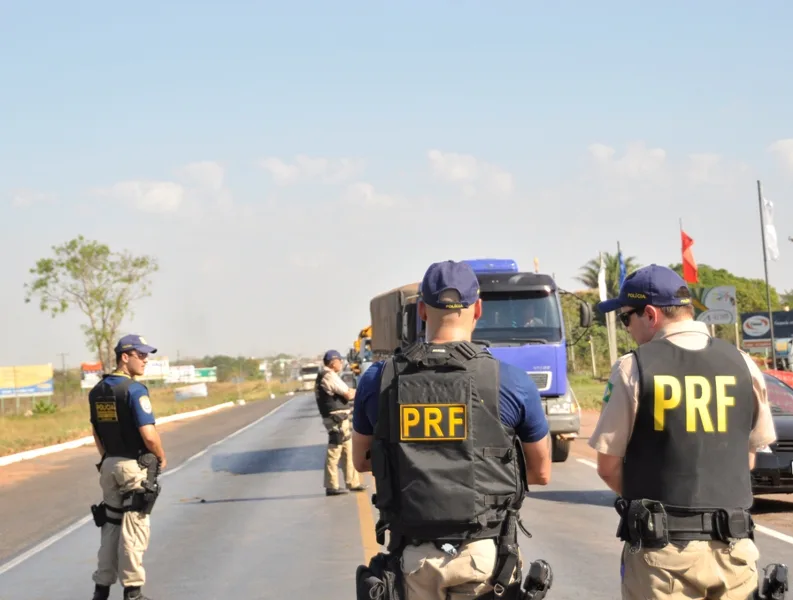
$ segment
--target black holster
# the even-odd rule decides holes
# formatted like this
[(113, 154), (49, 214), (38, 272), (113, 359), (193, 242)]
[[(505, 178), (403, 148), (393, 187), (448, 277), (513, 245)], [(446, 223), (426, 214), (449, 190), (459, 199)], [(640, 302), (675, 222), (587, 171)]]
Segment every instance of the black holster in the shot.
[(339, 445), (351, 438), (351, 433), (345, 436), (342, 428), (342, 424), (349, 419), (349, 414), (347, 413), (342, 414), (339, 413), (335, 414), (331, 414), (330, 417), (335, 423), (334, 427), (328, 431), (329, 438), (328, 445)]
[(789, 586), (788, 580), (789, 578), (788, 567), (783, 564), (774, 563), (767, 565), (764, 569), (764, 576), (758, 588), (755, 593), (754, 600), (785, 600), (787, 591)]
[[(121, 519), (112, 518), (107, 515), (107, 504), (103, 501), (98, 504), (91, 505), (91, 512), (95, 525), (100, 528), (107, 523), (118, 525), (121, 525)], [(119, 508), (111, 507), (113, 511), (120, 513), (124, 512), (124, 510)]]
[(476, 597), (476, 600), (541, 600), (545, 598), (548, 592), (552, 588), (553, 577), (552, 569), (546, 561), (540, 559), (532, 562), (525, 580), (522, 585), (520, 580), (511, 583), (504, 588), (499, 595), (495, 589), (485, 594)]
[(401, 554), (381, 552), (372, 557), (368, 566), (359, 565), (356, 571), (356, 600), (404, 600), (406, 596), (404, 592), (400, 559)]
[(160, 463), (156, 456), (152, 453), (143, 453), (138, 458), (138, 462), (139, 466), (147, 471), (147, 477), (141, 484), (142, 489), (134, 490), (123, 495), (122, 498), (124, 501), (126, 510), (135, 511), (145, 515), (151, 514), (155, 503), (161, 491), (161, 487), (158, 481), (158, 477), (160, 473)]
[(745, 538), (753, 539), (754, 523), (750, 514), (742, 509), (694, 509), (666, 506), (660, 502), (644, 499), (631, 501), (619, 497), (615, 503), (615, 508), (621, 518), (616, 537), (629, 543), (633, 552), (643, 547), (647, 549), (662, 549), (671, 542), (684, 542), (696, 540), (714, 540), (726, 543)]

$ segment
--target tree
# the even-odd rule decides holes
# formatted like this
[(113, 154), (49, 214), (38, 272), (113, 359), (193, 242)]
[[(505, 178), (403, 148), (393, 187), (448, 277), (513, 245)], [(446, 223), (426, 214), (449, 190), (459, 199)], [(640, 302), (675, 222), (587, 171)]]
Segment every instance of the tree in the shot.
[[(619, 259), (618, 254), (603, 253), (603, 261), (605, 266), (607, 295), (610, 299), (619, 296)], [(575, 279), (591, 289), (598, 290), (598, 275), (600, 268), (600, 257), (599, 256), (590, 260), (580, 268), (581, 274)], [(635, 257), (623, 257), (626, 269), (626, 275), (640, 267)]]
[(134, 256), (127, 251), (114, 252), (106, 245), (78, 237), (59, 246), (53, 246), (54, 258), (41, 258), (29, 272), (36, 277), (32, 282), (25, 284), (26, 293), (25, 302), (29, 303), (34, 296), (39, 298), (41, 312), (50, 312), (53, 318), (75, 306), (87, 317), (89, 323), (81, 327), (86, 337), (89, 350), (96, 353), (107, 372), (114, 363), (113, 349), (118, 337), (119, 329), (124, 318), (132, 316), (131, 306), (136, 301), (149, 295), (149, 276), (159, 269), (155, 258), (147, 256)]

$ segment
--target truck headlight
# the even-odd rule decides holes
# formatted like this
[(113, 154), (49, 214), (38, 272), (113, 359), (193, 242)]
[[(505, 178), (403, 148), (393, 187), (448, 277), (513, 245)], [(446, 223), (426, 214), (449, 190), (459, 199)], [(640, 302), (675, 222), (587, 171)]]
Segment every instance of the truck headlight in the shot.
[(764, 447), (757, 450), (756, 452), (759, 453), (773, 453), (769, 446), (764, 446)]
[(557, 398), (548, 399), (547, 404), (547, 410), (548, 414), (570, 414), (576, 412), (576, 405), (569, 397), (563, 397)]

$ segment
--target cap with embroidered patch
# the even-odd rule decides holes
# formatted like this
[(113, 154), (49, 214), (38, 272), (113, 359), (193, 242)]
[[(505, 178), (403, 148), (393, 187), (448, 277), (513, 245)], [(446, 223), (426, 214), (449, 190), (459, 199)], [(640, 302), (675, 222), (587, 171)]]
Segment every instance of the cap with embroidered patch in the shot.
[[(420, 292), (421, 300), (429, 306), (441, 309), (455, 309), (466, 308), (474, 304), (479, 298), (480, 289), (477, 277), (471, 266), (466, 263), (448, 260), (441, 262), (433, 263), (427, 270), (420, 286)], [(453, 290), (459, 294), (459, 301), (445, 302), (440, 299), (443, 292)]]
[(118, 354), (135, 350), (143, 353), (152, 354), (157, 352), (156, 348), (147, 344), (145, 339), (139, 335), (135, 334), (130, 334), (122, 337), (118, 342), (115, 348), (115, 353)]
[(635, 270), (624, 279), (618, 298), (608, 299), (597, 304), (597, 309), (602, 313), (607, 313), (615, 310), (622, 306), (629, 306), (640, 307), (650, 305), (662, 307), (667, 306), (679, 306), (690, 305), (692, 301), (690, 289), (683, 278), (670, 268), (654, 264)]

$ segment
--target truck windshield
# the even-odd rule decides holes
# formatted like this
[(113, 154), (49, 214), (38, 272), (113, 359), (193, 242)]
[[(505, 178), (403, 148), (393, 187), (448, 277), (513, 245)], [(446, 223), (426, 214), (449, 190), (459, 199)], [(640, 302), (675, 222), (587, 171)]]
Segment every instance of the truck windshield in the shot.
[(482, 315), (475, 327), (474, 339), (485, 339), (493, 343), (504, 342), (515, 342), (536, 340), (553, 343), (562, 341), (562, 331), (560, 321), (559, 308), (556, 296), (541, 292), (482, 292)]
[(304, 367), (300, 369), (301, 376), (302, 375), (316, 375), (319, 371), (319, 367), (317, 366), (312, 366), (310, 367)]

